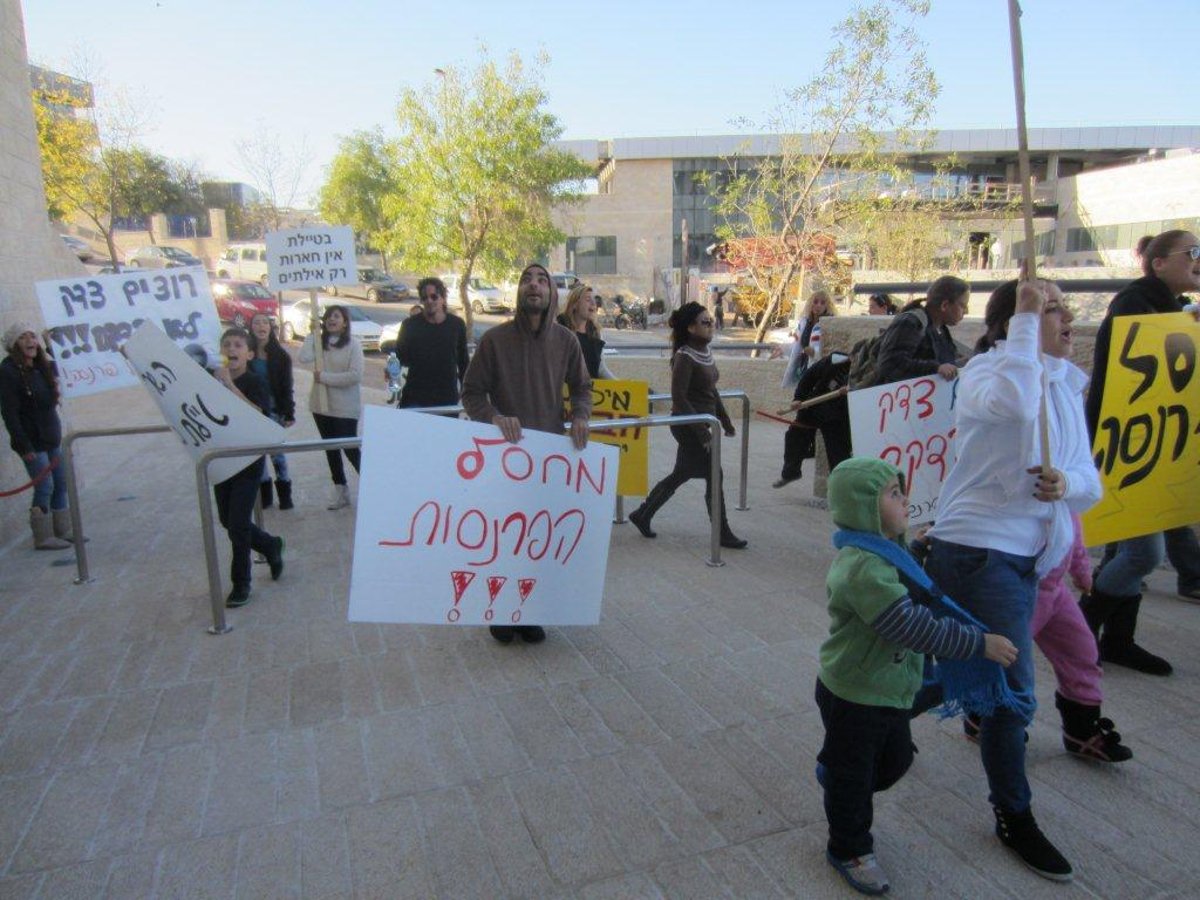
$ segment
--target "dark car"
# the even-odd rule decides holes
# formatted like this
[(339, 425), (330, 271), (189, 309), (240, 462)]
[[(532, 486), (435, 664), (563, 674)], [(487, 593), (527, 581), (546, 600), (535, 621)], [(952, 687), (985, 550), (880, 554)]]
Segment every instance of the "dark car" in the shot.
[(163, 268), (204, 265), (202, 261), (193, 255), (177, 247), (166, 245), (151, 245), (135, 249), (126, 255), (126, 265), (147, 268)]
[(411, 298), (411, 291), (407, 286), (374, 267), (359, 267), (358, 272), (358, 284), (333, 286), (328, 289), (330, 295), (363, 298), (371, 302), (399, 301)]
[(230, 322), (239, 327), (247, 328), (255, 314), (264, 313), (274, 318), (277, 314), (277, 302), (274, 295), (257, 282), (243, 280), (215, 279), (211, 281), (211, 291), (219, 318), (223, 322)]

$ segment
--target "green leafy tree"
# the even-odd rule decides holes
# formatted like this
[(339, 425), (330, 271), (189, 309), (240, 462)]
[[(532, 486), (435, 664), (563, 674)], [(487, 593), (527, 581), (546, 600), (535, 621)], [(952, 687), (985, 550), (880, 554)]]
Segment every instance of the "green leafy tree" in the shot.
[(318, 200), (319, 211), (327, 222), (351, 226), (360, 242), (380, 251), (385, 271), (389, 268), (386, 250), (389, 230), (384, 211), (384, 199), (395, 190), (393, 152), (386, 141), (380, 128), (370, 131), (358, 132), (342, 140), (337, 154), (331, 163), (326, 181), (319, 191)]
[(547, 98), (540, 85), (540, 71), (548, 59), (539, 55), (531, 72), (514, 52), (502, 68), (484, 52), (478, 66), (469, 72), (446, 68), (435, 85), (403, 91), (398, 107), (399, 136), (395, 143), (394, 188), (383, 204), (390, 223), (386, 244), (414, 271), (433, 271), (454, 267), (460, 275), (460, 300), (469, 326), (474, 318), (465, 291), (473, 272), (501, 279), (520, 262), (543, 255), (566, 237), (551, 221), (551, 205), (582, 199), (567, 186), (589, 176), (590, 168), (575, 156), (550, 147), (563, 131), (556, 118), (545, 109)]
[(878, 197), (882, 188), (899, 178), (893, 149), (919, 149), (929, 139), (926, 131), (939, 89), (914, 24), (928, 12), (928, 0), (878, 0), (854, 7), (833, 29), (833, 43), (819, 72), (804, 85), (787, 93), (783, 104), (768, 123), (768, 130), (780, 134), (779, 154), (764, 158), (734, 157), (726, 161), (728, 170), (711, 180), (717, 200), (718, 235), (724, 239), (757, 238), (782, 248), (781, 256), (765, 269), (752, 267), (743, 274), (767, 296), (766, 310), (755, 337), (760, 343), (776, 318), (795, 279), (804, 277), (815, 243), (828, 236), (840, 240), (860, 215), (864, 199)]

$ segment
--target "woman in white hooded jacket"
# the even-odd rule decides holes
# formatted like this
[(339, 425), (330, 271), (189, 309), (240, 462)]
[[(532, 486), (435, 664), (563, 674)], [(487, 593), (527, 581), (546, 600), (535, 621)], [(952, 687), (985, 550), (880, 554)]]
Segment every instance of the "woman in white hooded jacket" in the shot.
[[(1083, 409), (1083, 393), (1088, 377), (1068, 360), (1071, 340), (1070, 314), (1065, 311), (1061, 292), (1054, 284), (1021, 282), (1001, 286), (988, 301), (988, 329), (1006, 337), (962, 368), (956, 395), (957, 458), (940, 493), (937, 522), (931, 531), (928, 571), (939, 587), (996, 633), (1003, 634), (1018, 647), (1018, 659), (1004, 673), (1014, 693), (1033, 696), (1034, 676), (1030, 622), (1036, 603), (1037, 581), (1064, 560), (1073, 543), (1072, 513), (1082, 513), (1101, 498), (1100, 481), (1091, 457)], [(980, 743), (1000, 840), (1037, 873), (1053, 880), (1071, 880), (1071, 866), (1039, 829), (1031, 811), (1031, 792), (1025, 772), (1024, 732), (1028, 722), (1008, 707), (999, 707), (981, 720)], [(1042, 473), (1039, 431), (1039, 404), (1045, 370), (1051, 470)]]

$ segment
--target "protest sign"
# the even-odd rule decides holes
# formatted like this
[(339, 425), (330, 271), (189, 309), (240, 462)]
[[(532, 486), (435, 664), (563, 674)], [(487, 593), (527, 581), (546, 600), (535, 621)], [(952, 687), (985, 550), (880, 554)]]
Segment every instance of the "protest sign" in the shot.
[(1087, 545), (1093, 546), (1200, 521), (1200, 374), (1197, 370), (1197, 347), (1200, 343), (1200, 327), (1189, 313), (1115, 317), (1112, 321), (1111, 343), (1099, 420), (1092, 451), (1105, 490), (1102, 499), (1082, 517)]
[(519, 444), (508, 444), (494, 426), (369, 405), (364, 411), (363, 455), (350, 590), (350, 621), (510, 625), (517, 624), (561, 625), (598, 623), (609, 546), (619, 450), (590, 441), (583, 451), (574, 450), (568, 438), (525, 429)]
[(922, 524), (936, 519), (937, 503), (942, 485), (956, 457), (954, 415), (958, 381), (947, 381), (939, 376), (928, 376), (875, 387), (852, 391), (847, 395), (854, 455), (879, 457), (897, 466), (904, 473), (908, 490), (910, 525)]
[[(194, 460), (210, 448), (285, 441), (284, 429), (228, 389), (150, 322), (141, 324), (125, 343), (125, 355), (157, 403), (167, 422), (175, 431)], [(214, 460), (209, 466), (209, 476), (213, 485), (226, 480), (253, 462), (254, 456)]]
[[(648, 489), (648, 458), (649, 434), (646, 428), (623, 428), (615, 430), (591, 431), (591, 439), (620, 448), (619, 467), (616, 492), (621, 496), (645, 496)], [(649, 413), (649, 390), (646, 382), (609, 379), (593, 379), (591, 395), (592, 403), (592, 421), (596, 420), (647, 417)], [(568, 391), (564, 386), (564, 401), (568, 400)]]
[(37, 282), (35, 288), (46, 327), (48, 344), (57, 364), (64, 395), (70, 399), (135, 384), (138, 378), (120, 354), (120, 347), (143, 322), (152, 322), (201, 365), (217, 365), (221, 326), (210, 291), (206, 273), (202, 267), (181, 267), (153, 271), (138, 271)]
[(320, 289), (331, 285), (356, 283), (358, 278), (353, 230), (348, 226), (324, 226), (282, 230), (267, 233), (265, 237), (270, 288), (274, 291), (309, 288)]

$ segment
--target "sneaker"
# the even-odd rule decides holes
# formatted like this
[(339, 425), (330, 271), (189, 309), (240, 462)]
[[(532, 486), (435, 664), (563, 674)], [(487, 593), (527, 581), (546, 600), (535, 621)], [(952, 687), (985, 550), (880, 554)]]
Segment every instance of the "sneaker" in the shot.
[(284, 539), (280, 536), (275, 537), (275, 548), (271, 553), (267, 555), (267, 560), (272, 580), (278, 580), (283, 571), (284, 565), (283, 557), (284, 545)]
[(246, 584), (234, 584), (232, 589), (227, 598), (225, 604), (226, 608), (238, 608), (247, 604), (250, 598), (251, 590), (250, 585)]
[(1069, 863), (1040, 830), (1031, 811), (1027, 809), (1021, 813), (1010, 813), (995, 807), (994, 811), (996, 818), (996, 833), (1001, 842), (1015, 853), (1028, 868), (1042, 877), (1059, 882), (1070, 882), (1073, 877), (1073, 870)]
[(489, 633), (493, 639), (502, 644), (510, 644), (514, 639), (517, 629), (513, 626), (489, 626)]
[(540, 643), (545, 640), (546, 634), (544, 630), (541, 626), (531, 625), (529, 626), (515, 626), (515, 630), (525, 643)]
[(828, 863), (843, 876), (850, 886), (861, 893), (869, 895), (881, 895), (887, 893), (890, 887), (886, 874), (873, 853), (845, 860), (838, 859), (827, 851), (826, 856)]

